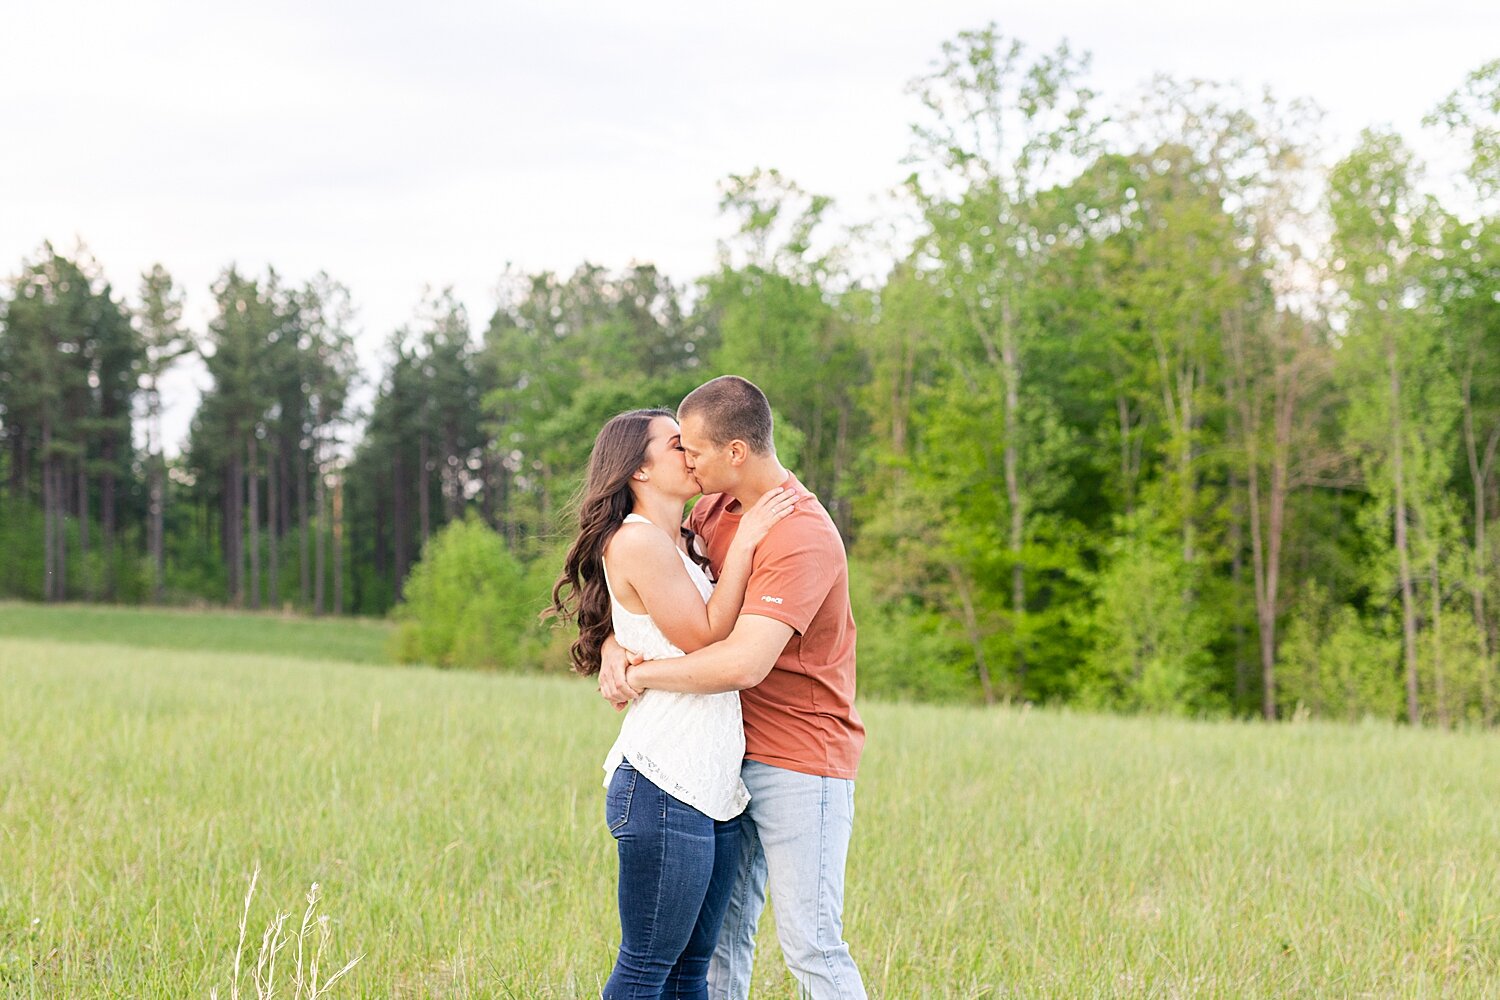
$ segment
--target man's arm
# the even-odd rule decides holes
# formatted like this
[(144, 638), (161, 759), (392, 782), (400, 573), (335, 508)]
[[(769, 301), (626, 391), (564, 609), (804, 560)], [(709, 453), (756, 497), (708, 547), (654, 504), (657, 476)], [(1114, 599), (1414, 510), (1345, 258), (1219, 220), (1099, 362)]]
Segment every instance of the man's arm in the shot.
[(729, 637), (685, 656), (641, 662), (628, 668), (627, 689), (638, 691), (653, 689), (692, 693), (717, 693), (742, 690), (759, 684), (770, 671), (795, 631), (790, 625), (764, 615), (742, 613)]
[(634, 662), (640, 662), (640, 657), (624, 649), (612, 633), (605, 638), (601, 650), (601, 668), (599, 674), (599, 688), (601, 695), (609, 701), (618, 712), (641, 694), (625, 683), (626, 670)]

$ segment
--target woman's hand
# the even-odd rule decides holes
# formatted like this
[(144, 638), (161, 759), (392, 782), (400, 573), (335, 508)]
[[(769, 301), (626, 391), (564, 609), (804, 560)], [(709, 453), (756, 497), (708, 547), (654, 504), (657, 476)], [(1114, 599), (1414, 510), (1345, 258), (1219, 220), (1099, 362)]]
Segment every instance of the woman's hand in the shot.
[(762, 541), (773, 526), (791, 513), (802, 496), (795, 491), (776, 487), (761, 496), (742, 517), (733, 543), (752, 549)]

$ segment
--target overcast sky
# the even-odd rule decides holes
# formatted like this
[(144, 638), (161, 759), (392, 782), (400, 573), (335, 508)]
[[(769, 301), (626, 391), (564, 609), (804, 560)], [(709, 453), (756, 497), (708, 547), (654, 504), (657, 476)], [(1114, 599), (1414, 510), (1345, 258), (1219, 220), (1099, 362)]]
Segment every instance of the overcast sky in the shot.
[[(914, 106), (903, 89), (958, 31), (996, 21), (1002, 32), (1045, 50), (1063, 39), (1093, 54), (1093, 83), (1107, 101), (1122, 99), (1155, 72), (1271, 86), (1280, 97), (1311, 96), (1327, 110), (1332, 147), (1346, 149), (1366, 124), (1391, 123), (1426, 152), (1419, 119), (1472, 69), (1500, 55), (1500, 3), (1321, 0), (982, 3), (951, 0), (717, 3), (287, 2), (224, 5), (203, 0), (116, 0), (110, 3), (7, 1), (0, 19), (0, 273), (11, 274), (46, 239), (67, 251), (82, 238), (116, 287), (134, 297), (141, 270), (160, 260), (189, 291), (189, 317), (201, 329), (214, 275), (231, 261), (254, 273), (271, 264), (294, 282), (323, 269), (350, 287), (359, 311), (362, 357), (373, 375), (385, 336), (410, 318), (425, 285), (454, 285), (480, 329), (493, 309), (493, 287), (503, 266), (568, 271), (585, 259), (611, 267), (650, 260), (682, 283), (709, 270), (726, 225), (716, 213), (717, 181), (756, 166), (776, 167), (808, 189), (830, 194), (855, 218), (901, 178)], [(187, 375), (177, 385), (169, 438), (180, 437), (194, 400)]]

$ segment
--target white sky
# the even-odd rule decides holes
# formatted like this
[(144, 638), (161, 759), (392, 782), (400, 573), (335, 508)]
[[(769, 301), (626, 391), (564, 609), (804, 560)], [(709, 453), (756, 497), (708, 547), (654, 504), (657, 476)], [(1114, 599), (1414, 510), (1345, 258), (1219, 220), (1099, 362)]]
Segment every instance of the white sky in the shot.
[[(651, 260), (681, 283), (708, 271), (728, 223), (717, 216), (717, 182), (728, 173), (775, 166), (810, 190), (831, 194), (856, 219), (901, 177), (914, 105), (903, 86), (926, 69), (943, 40), (990, 21), (1039, 50), (1063, 40), (1094, 55), (1092, 82), (1106, 101), (1121, 100), (1154, 72), (1271, 86), (1280, 97), (1310, 96), (1329, 111), (1329, 142), (1341, 151), (1366, 124), (1392, 123), (1426, 153), (1419, 119), (1472, 69), (1500, 54), (1500, 3), (1372, 0), (970, 2), (949, 0), (724, 4), (697, 2), (285, 2), (5, 0), (0, 5), (0, 274), (11, 274), (47, 238), (66, 251), (82, 238), (119, 291), (134, 296), (141, 271), (160, 260), (189, 291), (189, 319), (202, 329), (212, 278), (229, 262), (258, 273), (269, 263), (296, 283), (323, 269), (349, 286), (359, 310), (362, 358), (373, 378), (387, 333), (410, 319), (425, 285), (454, 285), (479, 330), (493, 309), (493, 287), (504, 264), (566, 272), (585, 259), (611, 267)], [(173, 388), (167, 438), (182, 438), (202, 374), (185, 374)]]

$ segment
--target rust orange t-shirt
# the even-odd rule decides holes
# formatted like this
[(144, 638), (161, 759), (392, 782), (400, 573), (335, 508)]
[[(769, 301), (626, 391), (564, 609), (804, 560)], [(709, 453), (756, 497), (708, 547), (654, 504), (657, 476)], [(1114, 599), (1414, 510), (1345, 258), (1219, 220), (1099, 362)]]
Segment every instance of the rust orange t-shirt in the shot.
[[(866, 730), (854, 706), (856, 637), (848, 590), (847, 556), (837, 529), (822, 505), (810, 497), (771, 530), (755, 550), (742, 614), (764, 615), (789, 625), (795, 632), (768, 675), (756, 686), (741, 692), (747, 759), (813, 775), (854, 779)], [(689, 514), (688, 525), (702, 540), (712, 568), (717, 576), (739, 525), (742, 509), (727, 493), (704, 496)], [(783, 485), (805, 493), (806, 489), (791, 475)]]

